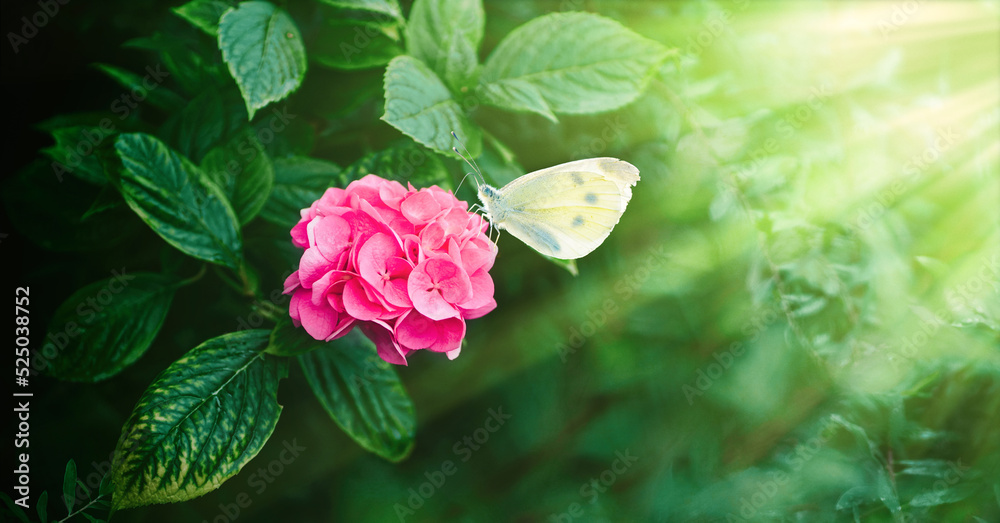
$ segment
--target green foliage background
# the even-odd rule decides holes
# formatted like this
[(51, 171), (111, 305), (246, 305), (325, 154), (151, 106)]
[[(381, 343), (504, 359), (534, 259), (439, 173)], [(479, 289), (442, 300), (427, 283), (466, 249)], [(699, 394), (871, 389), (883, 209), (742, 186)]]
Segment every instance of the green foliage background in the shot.
[[(636, 164), (642, 177), (622, 221), (602, 247), (577, 263), (578, 277), (503, 234), (495, 269), (497, 311), (469, 324), (466, 347), (456, 361), (422, 353), (397, 372), (416, 407), (415, 441), (408, 459), (392, 464), (351, 441), (368, 428), (333, 423), (339, 390), (316, 402), (309, 382), (329, 374), (330, 359), (289, 366), (277, 396), (282, 418), (257, 456), (218, 489), (186, 502), (121, 510), (113, 521), (228, 521), (238, 499), (241, 521), (394, 521), (406, 506), (406, 521), (995, 521), (1000, 519), (1000, 50), (1000, 6), (996, 2), (486, 1), (478, 70), (466, 49), (455, 62), (417, 61), (443, 42), (412, 33), (411, 1), (275, 1), (301, 34), (307, 65), (293, 48), (286, 58), (298, 67), (267, 73), (292, 83), (280, 93), (236, 83), (211, 34), (227, 27), (191, 23), (169, 11), (178, 3), (136, 2), (70, 3), (17, 52), (4, 48), (3, 83), (17, 137), (5, 142), (10, 174), (4, 185), (3, 259), (17, 265), (10, 286), (32, 286), (32, 325), (58, 324), (60, 302), (119, 267), (187, 281), (207, 260), (219, 263), (202, 278), (150, 299), (159, 334), (128, 369), (95, 384), (32, 377), (32, 489), (60, 492), (66, 462), (73, 458), (80, 479), (104, 474), (129, 413), (159, 374), (204, 341), (241, 329), (255, 305), (226, 284), (270, 295), (297, 259), (286, 238), (296, 202), (371, 171), (420, 185), (457, 182), (468, 169), (440, 142), (399, 121), (409, 108), (386, 104), (387, 67), (440, 80), (414, 84), (416, 92), (448, 98), (440, 124), (463, 135), (487, 177), (500, 184), (531, 170), (585, 157), (614, 156)], [(260, 177), (273, 168), (273, 188), (219, 184), (225, 196), (190, 206), (219, 205), (233, 236), (208, 238), (186, 258), (143, 223), (139, 174), (106, 181), (102, 172), (124, 148), (162, 159), (170, 155), (134, 133), (107, 143), (60, 184), (49, 163), (110, 111), (120, 132), (156, 134), (175, 151), (174, 165), (210, 166), (267, 123), (273, 108), (296, 116), (263, 147), (272, 164), (249, 167)], [(586, 58), (611, 51), (571, 45), (585, 36), (542, 28), (517, 34), (517, 27), (563, 10), (595, 12), (652, 41), (637, 57), (656, 67), (650, 78), (622, 77), (642, 93), (632, 101), (615, 83), (607, 97), (624, 97), (621, 108), (588, 115), (601, 86), (554, 79), (547, 97), (516, 90), (476, 96), (474, 77), (487, 84), (524, 67), (535, 47), (491, 54), (505, 37), (548, 39), (559, 51)], [(114, 102), (146, 67), (160, 62), (177, 72), (119, 121)], [(422, 13), (437, 27), (469, 28), (452, 46), (477, 36), (456, 11)], [(38, 7), (28, 1), (4, 10), (4, 30), (16, 31)], [(222, 247), (239, 245), (253, 271), (225, 272), (239, 263)], [(397, 171), (412, 150), (426, 159), (406, 172)], [(283, 462), (289, 444), (304, 447), (299, 456)], [(63, 514), (58, 496), (51, 494), (49, 512)], [(489, 421), (499, 411), (510, 415), (500, 426)], [(475, 199), (467, 182), (458, 196)], [(626, 55), (638, 43), (613, 50)]]

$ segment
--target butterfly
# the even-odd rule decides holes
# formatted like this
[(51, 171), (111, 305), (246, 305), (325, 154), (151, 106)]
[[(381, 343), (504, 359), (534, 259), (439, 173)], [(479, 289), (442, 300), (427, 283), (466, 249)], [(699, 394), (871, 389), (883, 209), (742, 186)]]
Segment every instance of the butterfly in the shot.
[(486, 217), (497, 229), (506, 230), (532, 248), (546, 256), (569, 260), (583, 257), (601, 245), (621, 218), (632, 195), (632, 187), (640, 180), (638, 168), (629, 163), (615, 158), (601, 157), (569, 162), (526, 174), (497, 189), (482, 182), (478, 188), (478, 196)]

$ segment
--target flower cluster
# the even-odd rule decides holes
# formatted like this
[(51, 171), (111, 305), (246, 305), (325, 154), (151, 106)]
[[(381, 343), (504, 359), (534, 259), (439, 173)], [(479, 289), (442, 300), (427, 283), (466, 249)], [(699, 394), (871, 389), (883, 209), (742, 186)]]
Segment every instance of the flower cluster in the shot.
[(345, 189), (331, 188), (301, 214), (301, 220), (291, 230), (293, 244), (305, 249), (297, 270), (286, 279), (284, 292), (291, 295), (289, 314), (296, 326), (301, 326), (316, 340), (330, 340), (346, 335), (355, 325), (376, 344), (380, 357), (389, 363), (405, 365), (408, 353), (422, 348), (446, 353), (451, 360), (458, 356), (466, 328), (465, 320), (481, 317), (495, 308), (493, 281), (489, 273), (498, 251), (485, 234), (486, 224), (479, 215), (468, 212), (468, 204), (436, 186), (417, 190), (372, 174), (349, 184)]

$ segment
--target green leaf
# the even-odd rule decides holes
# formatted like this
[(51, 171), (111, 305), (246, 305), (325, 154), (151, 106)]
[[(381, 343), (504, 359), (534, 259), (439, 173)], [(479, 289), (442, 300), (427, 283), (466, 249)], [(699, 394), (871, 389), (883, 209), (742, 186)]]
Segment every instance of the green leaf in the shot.
[(483, 37), (485, 17), (481, 0), (416, 0), (411, 10), (406, 30), (407, 52), (427, 64), (453, 91), (458, 92), (463, 88), (474, 86), (478, 67), (478, 49)]
[(246, 224), (259, 213), (268, 199), (274, 183), (275, 173), (271, 162), (253, 130), (247, 130), (232, 139), (226, 144), (210, 151), (201, 162), (201, 168), (208, 178), (221, 188), (232, 204), (241, 224)]
[(378, 356), (374, 344), (356, 330), (345, 336), (327, 343), (325, 347), (297, 356), (311, 388), (334, 421), (362, 447), (394, 462), (405, 458), (413, 448), (416, 422), (414, 407), (394, 370)]
[(567, 260), (541, 255), (550, 262), (559, 267), (562, 268), (568, 272), (573, 276), (579, 276), (579, 271), (575, 259)]
[(909, 505), (915, 507), (931, 507), (945, 504), (958, 502), (971, 496), (975, 493), (976, 489), (975, 485), (963, 483), (945, 488), (939, 488), (936, 481), (933, 488), (915, 496), (911, 499)]
[(338, 166), (326, 161), (305, 157), (296, 156), (274, 160), (275, 182), (270, 196), (260, 214), (262, 218), (272, 223), (290, 228), (300, 220), (299, 210), (310, 206), (330, 186), (344, 186), (344, 179)]
[(219, 21), (221, 17), (226, 11), (232, 7), (232, 3), (220, 0), (193, 0), (185, 4), (171, 9), (174, 13), (209, 35), (214, 37), (218, 34)]
[(274, 101), (281, 100), (297, 89), (303, 80), (307, 66), (305, 49), (297, 26), (288, 14), (268, 2), (252, 1), (242, 3), (224, 14), (219, 25), (219, 47), (222, 51), (224, 59), (244, 98), (250, 119), (257, 110)]
[(543, 95), (542, 91), (528, 81), (514, 78), (499, 82), (481, 83), (477, 92), (481, 96), (484, 103), (514, 111), (537, 113), (554, 123), (558, 123), (558, 120), (549, 104)]
[(182, 154), (195, 162), (200, 162), (204, 155), (214, 147), (223, 144), (237, 134), (247, 123), (247, 114), (244, 104), (235, 89), (221, 92), (215, 89), (206, 89), (180, 111), (171, 116), (158, 133), (164, 140), (171, 144)]
[(388, 63), (395, 57), (403, 53), (396, 24), (370, 21), (339, 18), (328, 19), (326, 26), (311, 45), (309, 51), (309, 56), (324, 66), (336, 69), (351, 70), (364, 69), (383, 66)]
[(408, 140), (403, 140), (379, 152), (369, 153), (343, 170), (342, 175), (347, 182), (362, 178), (368, 174), (376, 174), (384, 178), (398, 181), (404, 184), (408, 182), (419, 188), (437, 185), (444, 189), (452, 188), (451, 178), (439, 156), (435, 153)]
[(186, 105), (187, 101), (180, 96), (161, 84), (168, 75), (165, 71), (161, 71), (151, 66), (147, 67), (146, 74), (142, 76), (122, 68), (108, 64), (96, 63), (95, 67), (106, 74), (128, 90), (134, 100), (148, 103), (156, 107), (170, 111), (176, 110)]
[(297, 356), (325, 346), (326, 342), (312, 338), (304, 329), (294, 326), (290, 317), (286, 315), (281, 317), (271, 332), (269, 342), (265, 352), (277, 356)]
[(397, 0), (319, 0), (323, 3), (334, 7), (366, 11), (378, 14), (387, 15), (397, 19), (402, 19), (402, 12)]
[(6, 492), (0, 492), (0, 497), (4, 502), (11, 514), (18, 518), (22, 523), (31, 523), (28, 517), (21, 507), (16, 504), (9, 496)]
[(104, 185), (108, 182), (104, 168), (94, 151), (103, 144), (107, 145), (113, 142), (114, 126), (109, 119), (107, 125), (103, 127), (93, 126), (76, 126), (57, 129), (51, 132), (56, 144), (41, 150), (53, 160), (51, 167), (57, 178), (61, 181), (65, 173), (69, 173), (83, 181), (96, 185)]
[[(116, 374), (142, 356), (156, 337), (168, 312), (175, 290), (171, 279), (152, 273), (129, 273), (124, 267), (121, 271), (115, 270), (112, 277), (89, 284), (76, 291), (60, 305), (49, 325), (47, 339), (51, 342), (41, 349), (50, 374), (59, 379), (73, 381), (96, 382)], [(48, 351), (53, 349), (55, 353), (51, 358)]]
[(235, 269), (242, 263), (242, 243), (237, 219), (231, 206), (222, 191), (185, 158), (171, 150), (156, 138), (142, 133), (120, 135), (115, 145), (124, 165), (120, 188), (127, 203), (154, 231), (170, 244), (191, 256)]
[(63, 486), (63, 500), (67, 509), (67, 513), (72, 513), (76, 498), (77, 468), (74, 460), (70, 459), (67, 463), (64, 475)]
[(482, 146), (482, 134), (480, 129), (465, 116), (460, 105), (451, 97), (451, 93), (434, 72), (418, 59), (407, 56), (400, 56), (393, 59), (387, 67), (384, 82), (386, 100), (385, 111), (381, 119), (425, 146), (451, 156), (456, 156), (451, 148), (456, 145), (451, 133), (455, 132), (466, 141), (466, 146), (473, 157), (479, 156)]
[(843, 510), (854, 509), (860, 506), (878, 499), (876, 494), (870, 486), (864, 485), (859, 485), (851, 488), (844, 492), (838, 500), (835, 506), (836, 510)]
[(37, 512), (41, 523), (47, 523), (48, 519), (47, 512), (47, 507), (48, 495), (47, 491), (43, 491), (39, 496), (37, 502)]
[(182, 501), (208, 493), (233, 476), (258, 453), (272, 433), (282, 410), (276, 399), (279, 380), (287, 376), (288, 360), (267, 355), (261, 352), (268, 340), (268, 330), (249, 330), (216, 337), (194, 348), (160, 374), (142, 396), (124, 427), (116, 449), (112, 468), (114, 491), (112, 506), (114, 510), (153, 504)]
[(100, 483), (98, 489), (99, 496), (109, 496), (113, 494), (114, 490), (114, 486), (112, 483), (112, 474), (106, 473), (102, 478)]
[(75, 486), (83, 490), (85, 497), (89, 500), (91, 495), (91, 491), (89, 487), (85, 484), (83, 480), (78, 478)]
[(87, 210), (81, 217), (81, 221), (85, 221), (103, 213), (109, 212), (126, 207), (125, 203), (119, 191), (111, 185), (105, 185), (100, 191)]
[(199, 95), (207, 89), (219, 89), (231, 84), (228, 75), (219, 58), (218, 50), (214, 45), (209, 47), (202, 38), (187, 38), (182, 35), (172, 34), (168, 36), (161, 33), (155, 33), (151, 36), (134, 39), (124, 43), (126, 47), (136, 48), (156, 52), (170, 78), (178, 83), (188, 95)]
[(554, 113), (577, 114), (594, 113), (612, 110), (627, 104), (638, 97), (657, 68), (670, 54), (662, 45), (636, 34), (613, 20), (589, 13), (554, 13), (537, 18), (515, 29), (502, 40), (485, 62), (480, 81), (480, 91), (486, 103), (511, 110), (534, 112), (555, 121)]
[(102, 250), (128, 240), (143, 225), (126, 206), (110, 209), (84, 217), (94, 200), (99, 194), (98, 189), (73, 177), (65, 177), (61, 183), (53, 173), (47, 161), (37, 160), (4, 181), (0, 193), (4, 208), (14, 226), (30, 240), (47, 249), (61, 252)]
[(498, 140), (486, 132), (485, 136), (488, 147), (483, 147), (482, 154), (475, 160), (488, 183), (497, 187), (501, 187), (526, 173), (525, 169), (517, 162), (513, 152)]

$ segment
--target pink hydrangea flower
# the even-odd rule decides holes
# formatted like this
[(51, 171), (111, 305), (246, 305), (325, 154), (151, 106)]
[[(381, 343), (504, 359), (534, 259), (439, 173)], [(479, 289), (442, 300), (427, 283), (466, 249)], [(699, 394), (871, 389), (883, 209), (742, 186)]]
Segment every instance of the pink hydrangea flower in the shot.
[(312, 338), (328, 341), (343, 336), (356, 326), (377, 345), (379, 356), (389, 363), (405, 365), (407, 354), (422, 349), (446, 353), (451, 360), (458, 356), (466, 328), (465, 320), (481, 317), (495, 308), (493, 281), (489, 274), (498, 250), (485, 234), (487, 226), (480, 216), (469, 212), (467, 203), (437, 186), (417, 190), (372, 174), (349, 184), (345, 189), (331, 188), (301, 214), (301, 220), (290, 230), (293, 243), (304, 250), (297, 270), (285, 281), (284, 294), (291, 294), (289, 313), (295, 325), (303, 327)]

